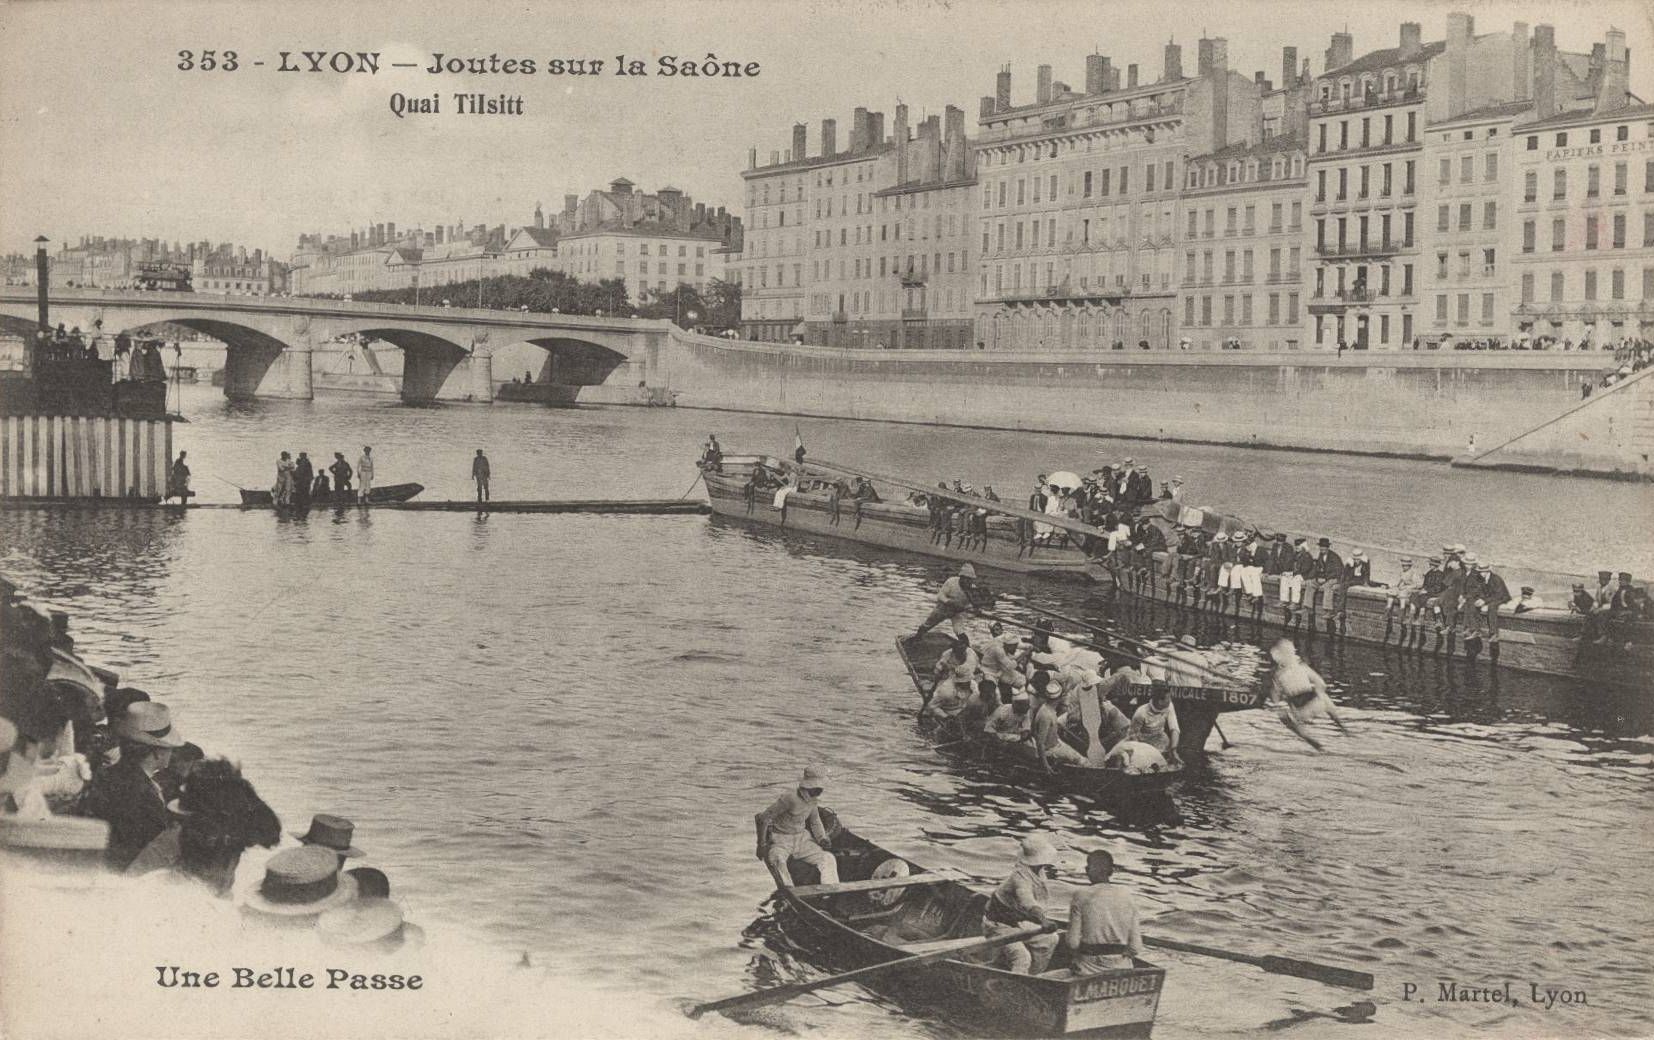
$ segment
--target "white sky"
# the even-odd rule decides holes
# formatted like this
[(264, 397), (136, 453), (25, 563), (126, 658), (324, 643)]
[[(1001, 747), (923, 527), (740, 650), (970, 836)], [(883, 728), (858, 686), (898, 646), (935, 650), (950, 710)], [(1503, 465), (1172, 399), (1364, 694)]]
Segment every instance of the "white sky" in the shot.
[[(1191, 73), (1200, 34), (1228, 37), (1231, 68), (1278, 78), (1281, 46), (1293, 43), (1319, 73), (1330, 33), (1349, 26), (1357, 53), (1394, 45), (1401, 20), (1422, 21), (1426, 40), (1440, 39), (1449, 10), (1470, 10), (1479, 33), (1550, 22), (1566, 50), (1585, 51), (1612, 25), (1627, 31), (1633, 91), (1654, 100), (1654, 3), (1596, 0), (1590, 3), (1351, 3), (1236, 0), (1192, 17), (1193, 3), (1018, 0), (882, 0), (854, 3), (820, 0), (512, 3), (483, 0), (409, 0), (403, 3), (75, 2), (0, 0), (0, 252), (24, 251), (37, 233), (61, 242), (85, 234), (232, 241), (288, 255), (301, 231), (341, 232), (369, 222), (527, 224), (536, 201), (555, 211), (565, 193), (582, 193), (624, 175), (648, 191), (671, 183), (701, 201), (738, 210), (747, 147), (757, 144), (761, 162), (789, 145), (792, 122), (808, 122), (810, 153), (819, 150), (819, 120), (836, 117), (843, 148), (856, 105), (885, 112), (887, 133), (898, 96), (909, 105), (914, 122), (952, 102), (966, 110), (968, 130), (1000, 64), (1013, 63), (1014, 101), (1031, 101), (1036, 64), (1052, 63), (1056, 80), (1083, 87), (1084, 55), (1097, 48), (1121, 67), (1137, 61), (1146, 82), (1159, 76), (1163, 42), (1175, 36)], [(676, 55), (701, 57), (761, 62), (760, 78), (732, 80), (547, 76), (548, 58)], [(281, 50), (378, 50), (385, 65), (377, 76), (274, 72)], [(389, 68), (391, 61), (427, 62), (433, 53), (534, 58), (542, 69), (535, 75), (452, 76)], [(519, 117), (462, 117), (451, 113), (453, 91), (522, 94), (527, 113)], [(175, 70), (179, 49), (237, 50), (244, 68), (234, 73)], [(396, 90), (412, 96), (443, 95), (443, 116), (396, 119), (387, 106)]]

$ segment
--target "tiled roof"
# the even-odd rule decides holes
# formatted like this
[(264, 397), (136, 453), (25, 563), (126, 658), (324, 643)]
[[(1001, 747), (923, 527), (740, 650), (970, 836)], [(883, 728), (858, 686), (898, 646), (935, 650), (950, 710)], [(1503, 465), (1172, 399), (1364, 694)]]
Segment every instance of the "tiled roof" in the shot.
[(531, 227), (525, 227), (519, 229), (520, 233), (525, 234), (534, 241), (535, 245), (547, 247), (555, 246), (558, 239), (557, 233), (551, 229)]
[(1325, 71), (1322, 78), (1336, 76), (1352, 75), (1412, 63), (1421, 63), (1446, 51), (1446, 41), (1435, 41), (1422, 45), (1417, 51), (1405, 56), (1399, 46), (1369, 53), (1343, 66)]
[(1643, 103), (1639, 99), (1625, 107), (1601, 113), (1595, 112), (1593, 108), (1564, 112), (1536, 121), (1518, 124), (1513, 128), (1513, 132), (1555, 128), (1599, 122), (1604, 123), (1654, 117), (1654, 105)]
[(1305, 149), (1305, 141), (1295, 135), (1278, 135), (1254, 144), (1236, 143), (1206, 154), (1191, 157), (1188, 161), (1194, 163), (1209, 161), (1219, 161), (1256, 156), (1260, 157), (1279, 153)]
[(1521, 100), (1488, 105), (1427, 125), (1431, 127), (1446, 126), (1464, 122), (1472, 122), (1523, 114), (1533, 109), (1533, 100)]

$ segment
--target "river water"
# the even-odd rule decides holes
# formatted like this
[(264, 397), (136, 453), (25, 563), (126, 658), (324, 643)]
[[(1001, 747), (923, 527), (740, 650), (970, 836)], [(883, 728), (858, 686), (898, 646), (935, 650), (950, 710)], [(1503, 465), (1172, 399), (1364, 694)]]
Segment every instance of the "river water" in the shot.
[[(1311, 654), (1350, 716), (1353, 733), (1317, 756), (1263, 712), (1227, 715), (1228, 748), (1176, 793), (1176, 814), (1145, 825), (1082, 801), (1009, 787), (936, 753), (914, 726), (916, 698), (891, 644), (927, 610), (942, 564), (700, 518), (403, 513), (349, 509), (293, 520), (262, 512), (0, 512), (0, 568), (72, 618), (81, 652), (170, 703), (187, 738), (241, 762), (291, 831), (322, 810), (355, 818), (358, 840), (438, 944), (446, 930), (531, 959), (570, 987), (649, 994), (662, 1007), (816, 972), (788, 956), (763, 908), (769, 877), (752, 855), (751, 818), (810, 761), (833, 769), (828, 803), (856, 830), (918, 861), (992, 879), (1010, 866), (1017, 836), (1039, 827), (1058, 839), (1064, 884), (1081, 878), (1085, 849), (1111, 848), (1154, 934), (1369, 969), (1384, 1036), (1654, 1033), (1654, 916), (1648, 894), (1654, 743), (1647, 694), (1614, 697), (1581, 684), (1405, 658), (1358, 646)], [(806, 419), (802, 433), (814, 454), (929, 479), (958, 477), (1020, 496), (1033, 470), (1086, 469), (1126, 453), (1243, 514), (1359, 541), (1408, 545), (1463, 541), (1514, 567), (1654, 571), (1646, 530), (1654, 505), (1647, 487), (1456, 470), (1408, 462)], [(791, 449), (792, 419), (665, 409), (399, 406), (370, 396), (229, 405), (205, 387), (188, 389), (179, 432), (204, 499), (234, 500), (231, 483), (268, 487), (277, 451), (376, 451), (378, 484), (419, 480), (430, 497), (466, 497), (471, 453), (489, 452), (496, 498), (677, 497), (691, 483), (697, 445), (714, 429), (729, 452)], [(1156, 1037), (1339, 1035), (1344, 1027), (1312, 1015), (1365, 996), (1184, 955), (1156, 955), (1171, 970)], [(807, 1036), (953, 1036), (956, 1028), (847, 988), (762, 1013), (764, 1025)], [(1081, 586), (1001, 578), (1004, 596), (1108, 620), (1115, 609)], [(1208, 621), (1193, 629), (1203, 643), (1254, 656), (1269, 635)], [(1509, 980), (1518, 1006), (1440, 1001), (1440, 984), (1501, 987)], [(1165, 611), (1123, 612), (1117, 620), (1145, 634), (1184, 631)], [(1529, 985), (1569, 991), (1570, 1005), (1532, 1006)]]

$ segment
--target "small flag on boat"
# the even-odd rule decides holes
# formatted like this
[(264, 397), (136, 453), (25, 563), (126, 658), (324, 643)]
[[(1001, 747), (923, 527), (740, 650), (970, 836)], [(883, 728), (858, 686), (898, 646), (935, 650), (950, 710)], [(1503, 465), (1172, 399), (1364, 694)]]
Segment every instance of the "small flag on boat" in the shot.
[(801, 461), (805, 453), (805, 449), (802, 441), (801, 430), (795, 422), (795, 447), (794, 452), (795, 458)]

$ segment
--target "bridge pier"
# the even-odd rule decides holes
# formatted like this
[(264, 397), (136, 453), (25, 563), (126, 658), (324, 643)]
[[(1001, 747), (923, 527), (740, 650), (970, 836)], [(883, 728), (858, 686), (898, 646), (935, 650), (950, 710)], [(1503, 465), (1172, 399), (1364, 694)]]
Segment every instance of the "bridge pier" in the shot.
[(224, 394), (231, 399), (272, 398), (302, 400), (313, 400), (312, 351), (308, 346), (291, 346), (281, 350), (279, 346), (274, 350), (256, 346), (233, 346), (227, 351), (225, 365)]
[(401, 397), (405, 403), (420, 404), (441, 401), (491, 403), (494, 395), (491, 355), (474, 351), (457, 359), (435, 351), (407, 350), (404, 356)]

